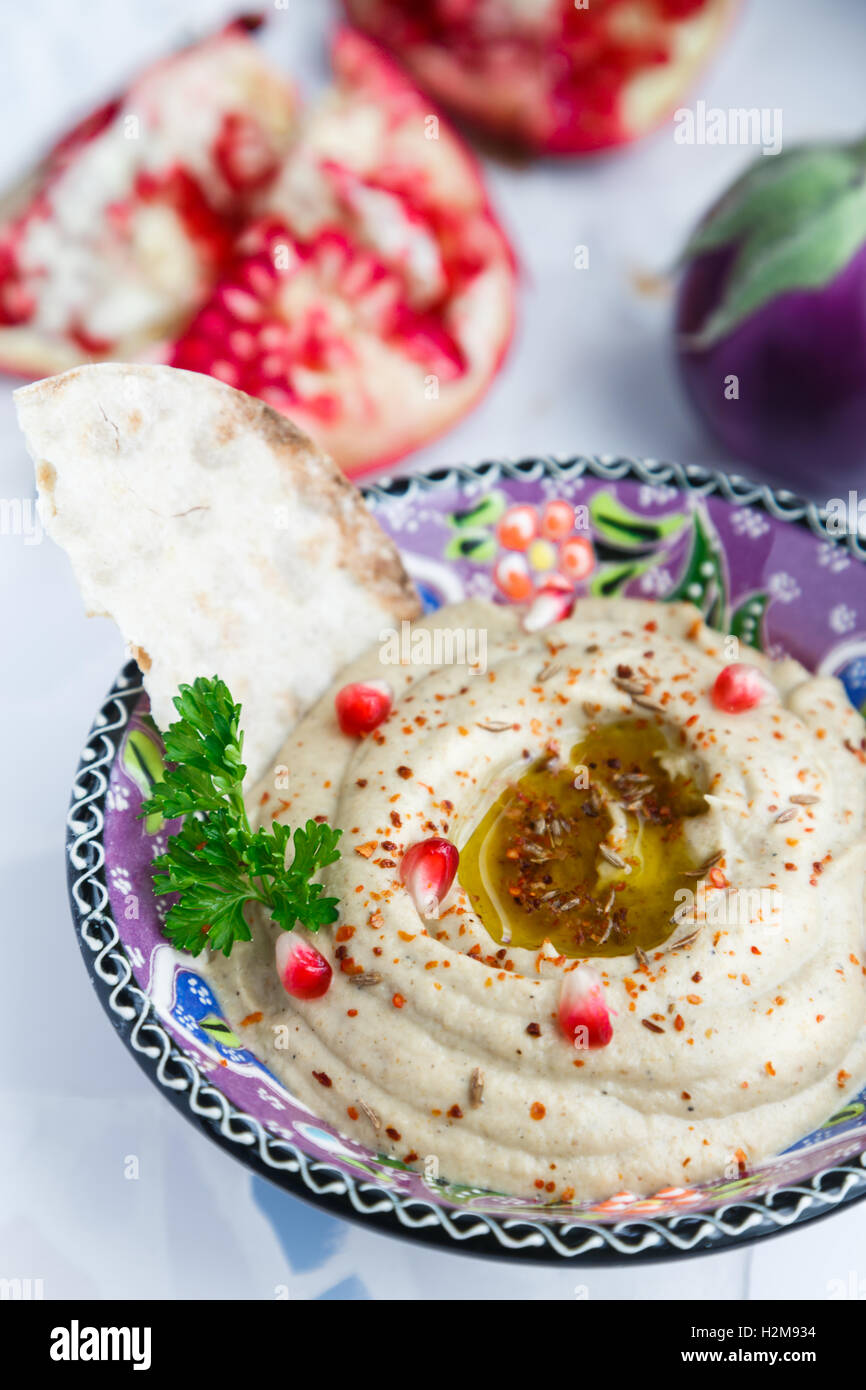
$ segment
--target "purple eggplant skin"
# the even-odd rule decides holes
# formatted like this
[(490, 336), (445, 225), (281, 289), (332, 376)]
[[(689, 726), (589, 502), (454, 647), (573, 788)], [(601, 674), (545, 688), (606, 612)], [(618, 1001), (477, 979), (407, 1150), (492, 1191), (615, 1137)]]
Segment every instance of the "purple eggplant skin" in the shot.
[[(698, 332), (721, 299), (736, 252), (731, 246), (705, 253), (689, 263), (681, 279), (676, 306), (677, 357), (686, 392), (711, 431), (737, 459), (748, 465), (751, 473), (818, 500), (846, 494), (849, 488), (866, 484), (866, 244), (829, 284), (819, 289), (791, 290), (763, 305), (721, 340), (707, 348), (691, 348), (681, 340)], [(734, 375), (738, 381), (739, 399), (726, 399), (725, 379)]]

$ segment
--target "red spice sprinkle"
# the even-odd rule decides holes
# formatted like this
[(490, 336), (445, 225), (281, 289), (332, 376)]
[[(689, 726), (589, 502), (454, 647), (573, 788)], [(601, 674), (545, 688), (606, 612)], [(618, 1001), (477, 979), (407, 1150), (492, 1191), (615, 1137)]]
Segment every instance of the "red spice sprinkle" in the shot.
[(545, 1106), (539, 1102), (534, 1102), (530, 1108), (530, 1115), (533, 1120), (538, 1121), (544, 1118), (546, 1111)]
[(449, 1117), (455, 1119), (463, 1118), (463, 1112), (459, 1105), (455, 1104), (447, 1111)]
[(241, 1026), (244, 1027), (260, 1022), (263, 1018), (263, 1014), (260, 1010), (255, 1012), (251, 1013), (241, 1020)]
[(399, 765), (396, 770), (398, 776), (405, 780), (412, 776), (412, 769), (405, 765)]
[(401, 994), (395, 993), (392, 998), (392, 1003), (395, 1008), (402, 1008), (405, 1004), (405, 999)]
[(530, 1036), (535, 1037), (541, 1036), (541, 1027), (537, 1022), (529, 1023), (524, 1031)]
[(354, 1106), (351, 1105), (347, 1107), (347, 1113), (350, 1119), (356, 1122), (359, 1118), (359, 1113)]
[(323, 1086), (329, 1089), (333, 1084), (331, 1079), (327, 1073), (313, 1071), (312, 1073), (315, 1079)]

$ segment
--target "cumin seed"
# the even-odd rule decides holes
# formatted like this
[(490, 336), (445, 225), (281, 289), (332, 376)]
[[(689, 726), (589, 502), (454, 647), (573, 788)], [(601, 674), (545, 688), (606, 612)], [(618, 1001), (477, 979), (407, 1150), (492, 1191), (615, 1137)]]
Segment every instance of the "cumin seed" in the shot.
[(471, 1074), (469, 1085), (469, 1092), (470, 1106), (475, 1109), (482, 1104), (485, 1079), (484, 1074), (480, 1068), (476, 1067)]
[(364, 1113), (377, 1133), (382, 1129), (382, 1121), (378, 1114), (364, 1101), (359, 1099), (358, 1104)]
[(611, 681), (618, 689), (632, 696), (639, 696), (644, 694), (645, 687), (645, 683), (640, 681), (614, 676)]
[(350, 977), (351, 982), (357, 987), (364, 988), (374, 986), (381, 983), (383, 978), (382, 974), (376, 971), (363, 971)]
[(696, 941), (701, 931), (701, 927), (698, 927), (684, 937), (663, 948), (667, 952), (671, 952), (686, 949)]
[(712, 855), (696, 870), (684, 871), (684, 876), (698, 878), (703, 878), (714, 867), (719, 863), (724, 856), (724, 851), (721, 848)]

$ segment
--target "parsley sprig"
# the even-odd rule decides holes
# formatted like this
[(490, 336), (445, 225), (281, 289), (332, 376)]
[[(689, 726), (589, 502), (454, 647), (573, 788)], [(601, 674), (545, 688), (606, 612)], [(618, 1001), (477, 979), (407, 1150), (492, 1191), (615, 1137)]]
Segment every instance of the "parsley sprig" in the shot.
[[(165, 733), (166, 770), (140, 811), (142, 816), (159, 813), (166, 819), (185, 817), (181, 830), (169, 838), (166, 852), (153, 860), (155, 892), (180, 894), (166, 916), (165, 933), (175, 946), (196, 956), (206, 947), (229, 955), (235, 942), (252, 939), (244, 908), (253, 900), (268, 908), (272, 920), (288, 931), (298, 922), (313, 932), (337, 919), (337, 898), (322, 897), (323, 885), (313, 880), (316, 872), (341, 857), (336, 846), (342, 832), (312, 820), (294, 830), (275, 821), (253, 833), (245, 809), (241, 786), (246, 772), (242, 759), (241, 705), (235, 704), (224, 681), (199, 677), (190, 685), (182, 685), (173, 702), (180, 718)], [(290, 840), (294, 851), (286, 866)]]

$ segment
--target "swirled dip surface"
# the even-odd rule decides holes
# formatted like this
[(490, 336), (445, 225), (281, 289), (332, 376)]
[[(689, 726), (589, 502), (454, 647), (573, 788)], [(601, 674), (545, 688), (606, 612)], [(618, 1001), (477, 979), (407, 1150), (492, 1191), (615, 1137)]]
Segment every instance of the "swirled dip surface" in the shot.
[[(394, 709), (377, 732), (358, 741), (339, 732), (331, 690), (295, 730), (278, 760), (288, 771), (287, 790), (266, 779), (254, 797), (258, 813), (296, 824), (317, 815), (344, 829), (341, 860), (325, 872), (326, 890), (340, 899), (340, 921), (312, 939), (335, 967), (328, 995), (305, 1003), (287, 997), (273, 969), (276, 929), (259, 918), (253, 941), (209, 965), (227, 1015), (249, 1045), (306, 1106), (370, 1147), (416, 1164), (435, 1156), (441, 1177), (519, 1194), (582, 1199), (696, 1183), (779, 1152), (828, 1117), (866, 1076), (863, 949), (864, 727), (836, 679), (812, 677), (794, 661), (772, 663), (754, 655), (773, 683), (769, 699), (739, 715), (721, 713), (709, 699), (713, 681), (732, 656), (689, 606), (585, 599), (565, 622), (529, 636), (516, 609), (472, 602), (433, 614), (413, 629), (486, 632), (486, 670), (474, 673), (464, 664), (381, 665), (379, 648), (352, 664), (338, 681), (388, 678), (395, 691)], [(614, 1035), (606, 1048), (577, 1051), (556, 1021), (562, 977), (576, 959), (493, 940), (458, 877), (436, 921), (423, 922), (399, 877), (400, 856), (415, 841), (442, 834), (462, 848), (509, 780), (540, 757), (562, 756), (608, 726), (630, 722), (662, 736), (705, 800), (706, 812), (683, 821), (682, 834), (695, 867), (716, 859), (712, 872), (693, 875), (694, 909), (652, 950), (596, 958)], [(636, 702), (616, 673), (639, 673), (643, 703)]]

